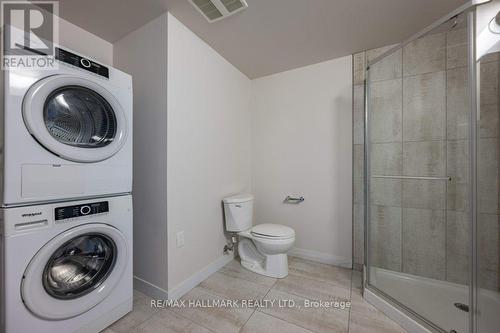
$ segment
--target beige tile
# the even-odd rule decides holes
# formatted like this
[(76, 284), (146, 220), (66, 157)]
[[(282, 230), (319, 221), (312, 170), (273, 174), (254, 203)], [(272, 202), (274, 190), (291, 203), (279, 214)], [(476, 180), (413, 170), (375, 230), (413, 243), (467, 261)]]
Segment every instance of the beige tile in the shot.
[(497, 138), (490, 138), (486, 139), (478, 139), (478, 162), (477, 160), (478, 183), (477, 191), (478, 195), (478, 209), (480, 213), (484, 213), (497, 214), (499, 211), (499, 194), (498, 177), (499, 167), (498, 154), (499, 144)]
[(353, 147), (353, 200), (355, 204), (364, 204), (364, 145), (355, 144)]
[(446, 88), (445, 71), (441, 72), (431, 73), (404, 78), (403, 83), (403, 111), (404, 115), (403, 120), (403, 125), (404, 141), (441, 140), (445, 139), (446, 125)]
[(396, 271), (401, 271), (402, 250), (401, 247), (401, 223), (402, 211), (400, 207), (396, 207), (378, 206), (372, 205), (371, 216), (370, 239), (370, 247), (369, 252), (371, 255), (371, 263), (377, 267), (388, 269)]
[(446, 279), (451, 282), (463, 284), (468, 284), (469, 278), (469, 244), (470, 226), (469, 215), (464, 212), (447, 211), (446, 222), (447, 220), (446, 229)]
[(479, 260), (478, 265), (478, 275), (479, 285), (483, 288), (498, 291), (500, 286), (499, 284), (500, 280), (500, 268), (499, 266), (500, 254), (499, 250), (500, 246), (500, 237), (499, 216), (495, 214), (479, 214), (477, 223), (478, 227), (478, 256)]
[(312, 333), (312, 332), (301, 327), (292, 324), (285, 321), (261, 312), (256, 311), (251, 317), (242, 329), (240, 333)]
[(349, 332), (352, 333), (403, 333), (407, 332), (404, 329), (388, 318), (378, 319), (369, 316), (365, 316), (356, 312), (351, 312), (349, 326)]
[(367, 62), (369, 62), (375, 60), (375, 58), (379, 57), (379, 56), (388, 51), (392, 48), (398, 44), (394, 44), (392, 45), (388, 45), (384, 46), (374, 49), (367, 50), (366, 53)]
[(498, 137), (499, 127), (498, 117), (500, 112), (499, 104), (490, 104), (488, 105), (481, 105), (479, 113), (480, 117), (480, 138), (487, 138)]
[(349, 269), (333, 266), (295, 257), (289, 257), (289, 273), (296, 275), (318, 280), (349, 288), (351, 283), (351, 270)]
[(445, 209), (446, 201), (446, 181), (424, 180), (402, 180), (402, 206), (408, 208), (438, 209)]
[(356, 144), (354, 145), (353, 146), (353, 177), (358, 178), (363, 178), (364, 176), (364, 145)]
[(500, 60), (499, 53), (497, 52), (493, 53), (492, 53), (485, 55), (480, 59), (481, 63), (496, 62), (497, 62)]
[[(370, 66), (369, 75), (370, 82), (399, 78), (402, 76), (402, 51), (403, 50), (399, 49), (394, 52), (390, 54), (388, 54), (378, 61)], [(367, 51), (372, 59), (372, 51)]]
[[(172, 310), (179, 315), (192, 321), (215, 332), (222, 333), (235, 333), (239, 331), (244, 324), (250, 317), (254, 310), (250, 308), (243, 308), (201, 307), (192, 307), (188, 306), (184, 308), (173, 308)], [(189, 305), (189, 300), (202, 300), (206, 301), (213, 300), (220, 300), (225, 299), (208, 293), (200, 287), (195, 287), (181, 299), (186, 300), (186, 305)]]
[(353, 144), (364, 144), (364, 124), (365, 114), (364, 109), (365, 104), (364, 85), (355, 85), (353, 89)]
[(445, 254), (445, 239), (446, 226), (444, 210), (435, 210), (407, 208), (403, 210), (403, 271), (411, 274), (444, 280), (445, 276), (446, 259)]
[(262, 299), (271, 287), (259, 284), (238, 278), (233, 277), (222, 273), (216, 272), (199, 284), (198, 288), (208, 293), (228, 299), (240, 300), (245, 299)]
[(404, 175), (411, 176), (445, 176), (446, 172), (446, 141), (421, 141), (419, 142), (405, 142), (403, 146), (404, 158)]
[(481, 62), (480, 67), (480, 104), (483, 105), (494, 104), (498, 104), (498, 82), (499, 78), (498, 67), (499, 62), (491, 62), (485, 63)]
[(447, 154), (446, 152), (447, 160), (446, 164), (447, 166), (447, 170), (446, 175), (451, 177), (453, 179), (458, 183), (464, 183), (468, 182), (469, 176), (469, 142), (466, 140), (455, 140), (447, 142)]
[(402, 133), (402, 83), (401, 79), (388, 80), (375, 82), (370, 85), (370, 90), (371, 130), (371, 138), (373, 143), (388, 142), (397, 142), (401, 141)]
[(247, 281), (270, 288), (276, 281), (276, 279), (258, 274), (250, 271), (242, 266), (239, 261), (233, 260), (223, 267), (219, 272), (229, 276)]
[(354, 204), (353, 209), (354, 232), (353, 243), (354, 241), (353, 252), (354, 250), (353, 256), (354, 264), (358, 264), (362, 265), (364, 261), (364, 205)]
[(372, 178), (370, 191), (371, 195), (371, 204), (375, 205), (388, 206), (401, 206), (402, 183), (400, 179), (382, 178)]
[(332, 301), (332, 300), (347, 301), (350, 299), (350, 287), (344, 287), (338, 286), (325, 282), (308, 278), (307, 277), (290, 274), (286, 278), (278, 280), (271, 290), (275, 290), (291, 294), (313, 300), (317, 300)]
[(364, 178), (362, 177), (354, 177), (353, 180), (353, 203), (356, 204), (364, 205), (364, 199), (365, 201), (364, 194)]
[(467, 76), (467, 68), (456, 68), (447, 71), (446, 85), (446, 107), (447, 127), (447, 131), (446, 135), (448, 139), (468, 139), (469, 123), (469, 106), (468, 99)]
[(469, 188), (467, 183), (459, 183), (454, 179), (452, 177), (451, 181), (446, 182), (447, 190), (447, 209), (457, 211), (466, 211), (468, 208), (468, 188)]
[(467, 29), (455, 29), (457, 30), (452, 30), (446, 33), (447, 59), (447, 68), (466, 67), (468, 59), (468, 52)]
[(353, 55), (353, 84), (356, 85), (364, 84), (365, 77), (366, 63), (366, 57), (365, 52), (360, 52)]
[[(343, 333), (347, 332), (348, 319), (349, 313), (348, 309), (320, 308), (305, 307), (305, 299), (297, 296), (273, 290), (271, 290), (265, 299), (268, 300), (276, 300), (274, 306), (259, 309), (258, 311), (268, 314), (293, 324), (310, 330), (319, 333), (329, 333), (334, 332)], [(291, 300), (295, 303), (295, 307), (287, 307), (279, 306), (278, 300)]]
[(401, 175), (402, 171), (403, 162), (402, 145), (401, 143), (372, 143), (371, 158), (371, 166), (372, 174), (379, 175)]
[[(371, 328), (373, 328), (373, 332), (395, 332), (402, 333), (406, 332), (381, 312), (362, 298), (360, 291), (353, 291), (352, 295), (350, 317), (349, 328), (349, 332), (371, 333)], [(395, 329), (400, 329), (400, 331), (392, 331)], [(384, 331), (385, 328), (388, 331)]]
[(445, 70), (446, 54), (446, 40), (444, 32), (425, 36), (412, 42), (403, 48), (403, 75), (407, 76), (433, 72), (436, 72)]
[(383, 313), (367, 302), (363, 298), (360, 290), (353, 290), (351, 297), (351, 306), (350, 313), (356, 312), (357, 314), (372, 318), (375, 320), (383, 320), (387, 318)]
[(158, 312), (158, 309), (151, 307), (151, 299), (145, 295), (137, 291), (134, 291), (134, 298), (133, 311), (126, 315), (109, 327), (114, 333), (123, 333), (128, 332), (148, 319)]
[(353, 271), (352, 276), (352, 281), (351, 288), (352, 286), (352, 291), (355, 292), (361, 293), (362, 285), (363, 281), (362, 280), (362, 275), (363, 275), (361, 271)]
[(160, 311), (144, 322), (132, 330), (131, 329), (131, 333), (156, 333), (160, 332), (169, 333), (209, 333), (211, 331), (186, 319), (169, 310), (165, 309)]

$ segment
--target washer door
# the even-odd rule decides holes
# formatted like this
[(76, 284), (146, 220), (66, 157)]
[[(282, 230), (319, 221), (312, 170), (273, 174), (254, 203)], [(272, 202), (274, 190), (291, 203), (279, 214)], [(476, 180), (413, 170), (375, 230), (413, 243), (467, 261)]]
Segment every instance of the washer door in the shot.
[(105, 299), (119, 282), (126, 267), (128, 252), (126, 241), (122, 234), (115, 228), (105, 224), (86, 224), (69, 230), (55, 237), (37, 252), (26, 269), (21, 284), (21, 296), (28, 309), (36, 315), (44, 319), (59, 320), (70, 318), (81, 314), (89, 310)]
[(23, 101), (23, 118), (28, 130), (41, 145), (52, 153), (69, 160), (79, 162), (95, 162), (104, 160), (112, 156), (120, 150), (125, 141), (127, 133), (127, 123), (122, 107), (113, 95), (106, 89), (100, 85), (80, 77), (68, 75), (54, 75), (36, 82), (27, 92)]

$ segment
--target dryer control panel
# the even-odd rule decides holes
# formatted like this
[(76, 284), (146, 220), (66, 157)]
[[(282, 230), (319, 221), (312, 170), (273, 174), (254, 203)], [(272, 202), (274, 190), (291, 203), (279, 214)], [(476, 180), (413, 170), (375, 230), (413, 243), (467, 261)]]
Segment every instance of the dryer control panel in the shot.
[(104, 77), (109, 78), (109, 70), (107, 67), (85, 58), (68, 51), (64, 50), (60, 48), (56, 47), (55, 54), (56, 59), (72, 65), (81, 69), (89, 71), (96, 74)]
[(89, 203), (78, 205), (59, 207), (55, 208), (55, 221), (66, 219), (73, 218), (90, 215), (104, 213), (109, 212), (109, 205), (108, 201), (103, 201), (101, 202)]

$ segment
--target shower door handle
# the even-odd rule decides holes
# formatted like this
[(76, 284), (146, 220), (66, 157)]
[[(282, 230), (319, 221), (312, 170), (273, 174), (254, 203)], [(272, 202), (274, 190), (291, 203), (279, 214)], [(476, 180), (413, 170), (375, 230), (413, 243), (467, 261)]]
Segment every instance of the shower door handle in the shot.
[(375, 178), (380, 178), (399, 179), (419, 180), (444, 180), (451, 181), (452, 178), (448, 176), (446, 177), (436, 177), (416, 176), (406, 176), (388, 175), (373, 175), (370, 177)]

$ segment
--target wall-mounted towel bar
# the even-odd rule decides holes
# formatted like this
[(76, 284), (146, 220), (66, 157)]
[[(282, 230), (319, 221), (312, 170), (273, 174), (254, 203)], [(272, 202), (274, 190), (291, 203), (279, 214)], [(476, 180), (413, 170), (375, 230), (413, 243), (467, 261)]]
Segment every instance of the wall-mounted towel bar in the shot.
[(387, 175), (373, 175), (370, 177), (375, 178), (381, 178), (400, 179), (404, 179), (423, 180), (444, 180), (451, 181), (451, 177), (435, 177), (415, 176), (407, 176)]

